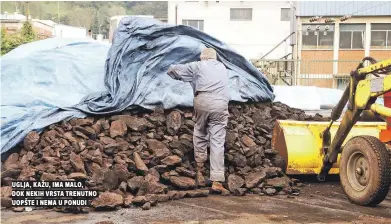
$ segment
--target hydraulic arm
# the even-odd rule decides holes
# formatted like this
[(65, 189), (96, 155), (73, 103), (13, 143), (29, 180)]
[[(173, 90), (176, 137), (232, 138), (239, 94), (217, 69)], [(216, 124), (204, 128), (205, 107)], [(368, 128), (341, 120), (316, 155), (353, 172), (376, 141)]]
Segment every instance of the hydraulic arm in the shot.
[[(377, 62), (373, 59), (368, 57), (362, 60), (356, 70), (352, 71), (349, 84), (346, 88), (339, 102), (332, 111), (331, 120), (328, 126), (322, 134), (323, 144), (323, 148), (322, 146), (324, 156), (323, 161), (323, 165), (317, 179), (323, 182), (335, 162), (337, 161), (338, 155), (342, 151), (341, 148), (344, 141), (354, 125), (358, 120), (361, 114), (364, 110), (368, 110), (386, 117), (391, 117), (391, 109), (375, 103), (377, 97), (391, 91), (391, 76), (386, 76), (380, 77), (381, 74), (385, 75), (391, 71), (391, 59), (379, 62)], [(333, 139), (331, 139), (330, 129), (333, 123), (339, 119), (346, 105), (347, 105), (347, 109)], [(363, 66), (366, 61), (368, 61), (373, 64), (366, 67)], [(376, 78), (370, 79), (366, 79), (369, 74), (376, 76)]]
[[(273, 132), (272, 145), (273, 149), (277, 150), (282, 158), (280, 166), (288, 175), (299, 174), (317, 174), (318, 180), (325, 181), (327, 174), (339, 174), (343, 191), (351, 202), (359, 205), (374, 206), (380, 203), (386, 198), (391, 185), (391, 151), (387, 149), (391, 147), (391, 74), (391, 59), (378, 62), (368, 56), (361, 61), (355, 70), (351, 72), (349, 84), (344, 91), (340, 100), (331, 113), (331, 122), (277, 120)], [(387, 122), (359, 122), (360, 117), (365, 114), (379, 116)], [(376, 100), (380, 96), (384, 97), (384, 105), (376, 104)], [(370, 66), (363, 66), (369, 61)], [(342, 121), (339, 120), (342, 115)]]

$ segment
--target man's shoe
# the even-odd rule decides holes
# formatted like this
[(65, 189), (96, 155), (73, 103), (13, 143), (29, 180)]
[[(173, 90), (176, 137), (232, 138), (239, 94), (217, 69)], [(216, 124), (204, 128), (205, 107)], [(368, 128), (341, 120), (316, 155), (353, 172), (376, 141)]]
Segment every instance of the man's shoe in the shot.
[(226, 189), (224, 188), (223, 183), (215, 181), (212, 184), (211, 191), (214, 193), (218, 193), (222, 195), (228, 195), (231, 193)]
[(207, 187), (211, 187), (213, 183), (213, 181), (212, 181), (208, 178), (206, 179), (205, 180), (205, 186)]
[(201, 171), (197, 171), (196, 176), (196, 180), (195, 180), (197, 188), (198, 187), (205, 187), (206, 185), (206, 180), (203, 175)]

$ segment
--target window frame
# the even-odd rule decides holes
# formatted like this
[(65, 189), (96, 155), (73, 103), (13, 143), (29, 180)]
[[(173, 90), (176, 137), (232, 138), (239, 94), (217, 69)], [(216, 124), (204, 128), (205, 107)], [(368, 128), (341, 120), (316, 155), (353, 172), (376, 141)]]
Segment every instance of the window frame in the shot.
[(345, 77), (334, 77), (334, 79), (336, 83), (335, 82), (336, 86), (336, 89), (341, 90), (347, 89), (346, 88), (346, 87), (349, 81), (349, 79)]
[[(301, 42), (301, 50), (308, 51), (313, 51), (311, 50), (319, 51), (317, 50), (324, 51), (332, 51), (334, 50), (335, 38), (335, 24), (326, 24), (331, 27), (327, 31), (327, 32), (331, 32), (333, 33), (332, 40), (332, 45), (327, 45), (330, 46), (326, 48), (321, 46), (325, 46), (320, 44), (319, 36), (325, 31), (324, 28), (319, 30), (316, 30), (311, 29), (309, 35), (313, 35), (316, 36), (316, 44), (316, 48), (308, 48), (304, 47), (309, 45), (304, 45), (303, 37), (305, 32), (308, 32), (306, 28), (308, 25), (316, 27), (317, 25), (326, 26), (325, 24), (315, 24), (305, 23), (307, 24), (302, 24), (301, 35), (300, 34)], [(314, 34), (315, 30), (316, 31), (319, 33), (316, 35)]]
[[(230, 21), (253, 21), (253, 8), (246, 8), (239, 7), (235, 8), (230, 8)], [(232, 16), (232, 11), (234, 10), (250, 10), (251, 12), (251, 18), (249, 19), (233, 19)]]
[[(285, 21), (290, 21), (291, 20), (290, 16), (291, 18), (290, 12), (291, 14), (291, 8), (281, 8), (280, 11), (280, 21), (287, 22)], [(283, 10), (288, 10), (288, 20), (283, 20), (282, 16), (283, 18)]]
[[(366, 36), (366, 24), (364, 23), (354, 23), (350, 24), (340, 24), (339, 37), (339, 44), (338, 49), (341, 50), (365, 50)], [(362, 36), (363, 47), (361, 48), (353, 48), (354, 32), (362, 32), (363, 35)], [(350, 48), (341, 48), (341, 32), (350, 33)], [(345, 26), (354, 25), (363, 25), (364, 27), (363, 31), (359, 30), (355, 30), (353, 29), (349, 30), (345, 30), (341, 31), (341, 25)]]
[[(192, 27), (204, 32), (204, 20), (202, 19), (182, 19), (182, 25), (184, 25)], [(195, 27), (187, 24), (189, 24), (189, 21), (197, 21), (197, 26), (199, 27)], [(200, 29), (200, 23), (202, 20), (202, 29)], [(184, 21), (188, 22), (185, 25)]]
[[(370, 47), (369, 45), (370, 50), (390, 50), (391, 48), (391, 40), (389, 45), (388, 46), (387, 41), (391, 34), (391, 28), (386, 30), (373, 30), (372, 28), (374, 24), (390, 24), (391, 26), (391, 23), (371, 23), (371, 28), (370, 43)], [(385, 32), (386, 34), (385, 39), (385, 43), (386, 45), (384, 47), (380, 46), (372, 46), (372, 33), (373, 31), (378, 32)], [(371, 48), (373, 47), (383, 47), (381, 48)]]

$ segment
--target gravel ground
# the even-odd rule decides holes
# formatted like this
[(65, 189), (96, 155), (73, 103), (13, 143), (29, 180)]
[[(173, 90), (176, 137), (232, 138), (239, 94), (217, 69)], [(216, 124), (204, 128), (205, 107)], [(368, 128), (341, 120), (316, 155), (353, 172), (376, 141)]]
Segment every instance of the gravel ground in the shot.
[[(121, 209), (109, 212), (93, 212), (78, 215), (59, 213), (47, 210), (18, 213), (6, 210), (1, 210), (1, 223), (8, 224), (68, 223), (81, 224), (153, 223), (158, 224), (173, 224), (178, 223), (191, 224), (202, 223), (206, 224), (225, 223), (240, 223), (247, 224), (272, 223), (391, 223), (391, 191), (385, 201), (376, 207), (364, 207), (351, 204), (342, 191), (338, 177), (333, 177), (329, 182), (323, 183), (316, 182), (314, 177), (300, 177), (304, 184), (300, 196), (293, 197), (284, 195), (270, 197), (266, 196), (248, 195), (243, 197), (229, 196), (210, 196), (206, 198), (197, 198), (174, 201), (159, 204), (150, 210), (144, 211), (138, 208)], [(306, 111), (306, 113), (313, 114), (319, 113), (329, 117), (331, 110), (322, 111)]]
[(337, 179), (324, 183), (317, 183), (312, 177), (303, 181), (305, 185), (302, 189), (301, 195), (293, 198), (283, 195), (273, 197), (250, 195), (242, 197), (230, 196), (211, 196), (207, 198), (200, 198), (186, 199), (159, 204), (150, 210), (144, 211), (139, 208), (120, 209), (116, 211), (106, 212), (91, 212), (87, 214), (78, 215), (59, 213), (52, 211), (36, 211), (20, 213), (15, 213), (11, 211), (2, 211), (1, 223), (6, 224), (70, 223), (80, 224), (143, 223), (153, 223), (157, 224), (170, 223), (184, 223), (188, 224), (199, 223), (211, 224), (218, 223), (241, 223), (245, 224), (268, 223), (382, 223), (391, 223), (391, 194), (378, 206), (373, 208), (354, 205), (349, 202), (343, 193)]

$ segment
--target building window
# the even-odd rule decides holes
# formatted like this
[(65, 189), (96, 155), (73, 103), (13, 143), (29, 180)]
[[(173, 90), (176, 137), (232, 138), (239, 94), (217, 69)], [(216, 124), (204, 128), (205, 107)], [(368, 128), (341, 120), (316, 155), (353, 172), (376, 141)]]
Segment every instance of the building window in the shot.
[(334, 25), (314, 24), (303, 24), (302, 27), (302, 49), (333, 49), (334, 35)]
[(364, 49), (365, 35), (365, 24), (341, 24), (340, 27), (340, 46), (339, 44), (340, 49)]
[(202, 31), (204, 30), (204, 21), (202, 20), (182, 20), (182, 24), (185, 25), (193, 27), (198, 29)]
[(290, 8), (281, 8), (281, 21), (290, 21)]
[(383, 24), (371, 24), (371, 48), (374, 49), (391, 49), (391, 23), (385, 24), (387, 23)]
[(337, 89), (344, 90), (345, 90), (346, 86), (348, 85), (350, 80), (349, 77), (349, 76), (345, 77), (337, 77), (335, 78), (336, 80)]
[(237, 21), (251, 21), (252, 19), (252, 8), (231, 8), (230, 11), (230, 20)]

